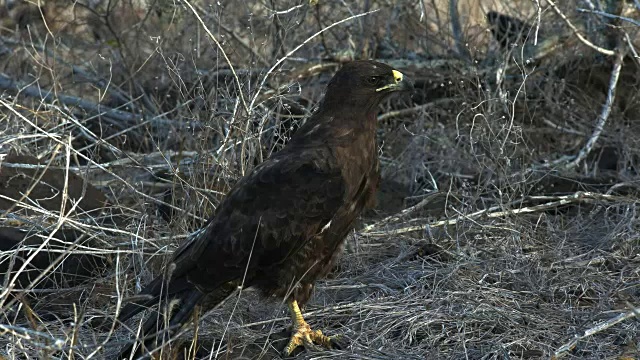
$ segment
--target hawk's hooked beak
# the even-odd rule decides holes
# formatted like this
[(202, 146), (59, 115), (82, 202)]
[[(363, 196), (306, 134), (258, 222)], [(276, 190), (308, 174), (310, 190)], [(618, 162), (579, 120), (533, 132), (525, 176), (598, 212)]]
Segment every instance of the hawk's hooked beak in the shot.
[(384, 91), (386, 90), (391, 92), (394, 91), (411, 91), (414, 89), (413, 84), (409, 79), (405, 78), (403, 74), (396, 70), (391, 70), (394, 78), (394, 82), (381, 87), (376, 89), (376, 92)]

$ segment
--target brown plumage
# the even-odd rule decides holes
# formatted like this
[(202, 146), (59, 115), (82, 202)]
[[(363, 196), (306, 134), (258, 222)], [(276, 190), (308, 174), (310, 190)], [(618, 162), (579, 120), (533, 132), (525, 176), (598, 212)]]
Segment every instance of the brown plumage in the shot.
[[(176, 251), (166, 277), (159, 276), (142, 291), (149, 299), (125, 306), (118, 319), (124, 322), (143, 309), (158, 303), (162, 292), (163, 304), (178, 305), (169, 310), (168, 325), (175, 328), (184, 324), (192, 314), (195, 305), (206, 303), (206, 307), (223, 299), (244, 280), (244, 287), (252, 286), (259, 289), (267, 296), (274, 295), (288, 300), (294, 323), (294, 337), (285, 351), (288, 355), (299, 345), (312, 346), (312, 342), (329, 347), (330, 341), (318, 331), (311, 331), (300, 313), (298, 304), (303, 305), (309, 299), (314, 282), (328, 273), (341, 249), (346, 236), (365, 207), (372, 205), (379, 177), (379, 163), (375, 141), (376, 115), (380, 102), (391, 92), (409, 90), (412, 86), (401, 73), (384, 64), (372, 61), (358, 61), (345, 64), (330, 81), (325, 97), (319, 108), (297, 132), (283, 149), (258, 166), (233, 187), (203, 230)], [(158, 316), (151, 316), (142, 328), (146, 335), (156, 331)], [(151, 340), (144, 344), (147, 350), (137, 350), (136, 357), (156, 347)], [(122, 355), (128, 357), (132, 348), (124, 348)]]
[(532, 26), (529, 24), (519, 19), (493, 11), (489, 11), (486, 16), (489, 23), (491, 32), (493, 36), (499, 43), (502, 49), (509, 49), (513, 44), (522, 45), (532, 31)]

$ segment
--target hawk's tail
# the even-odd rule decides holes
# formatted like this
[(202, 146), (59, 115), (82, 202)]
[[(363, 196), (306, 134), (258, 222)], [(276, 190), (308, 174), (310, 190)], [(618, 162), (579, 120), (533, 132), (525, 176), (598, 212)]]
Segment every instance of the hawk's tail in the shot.
[[(140, 328), (139, 332), (135, 329), (131, 329), (136, 335), (136, 339), (122, 349), (117, 359), (150, 359), (153, 352), (161, 348), (172, 339), (181, 328), (189, 322), (197, 306), (204, 312), (210, 310), (230, 296), (237, 288), (230, 284), (226, 284), (206, 294), (195, 288), (173, 294), (159, 302), (160, 306), (150, 314)], [(141, 310), (140, 302), (133, 307), (122, 309), (126, 318), (130, 317)], [(144, 304), (148, 307), (153, 304)], [(157, 298), (154, 303), (158, 303)]]
[[(189, 321), (197, 305), (204, 294), (197, 289), (193, 289), (174, 294), (168, 299), (164, 299), (159, 308), (151, 313), (144, 322), (136, 334), (136, 339), (121, 350), (118, 359), (149, 359), (152, 352), (166, 343), (179, 331), (181, 327)], [(131, 330), (135, 332), (136, 328)]]

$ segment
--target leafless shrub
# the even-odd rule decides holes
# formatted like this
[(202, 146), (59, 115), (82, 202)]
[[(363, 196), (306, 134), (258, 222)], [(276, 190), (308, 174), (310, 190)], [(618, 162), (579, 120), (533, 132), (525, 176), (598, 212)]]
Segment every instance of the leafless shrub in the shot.
[[(6, 272), (1, 289), (0, 356), (8, 359), (109, 358), (136, 333), (137, 322), (102, 332), (93, 325), (113, 318), (123, 302), (157, 274), (176, 245), (201, 226), (236, 180), (283, 146), (321, 97), (324, 85), (341, 62), (356, 58), (378, 58), (395, 66), (415, 80), (418, 90), (412, 99), (393, 99), (381, 109), (379, 133), (383, 178), (378, 210), (368, 214), (349, 239), (343, 259), (327, 281), (319, 283), (306, 315), (312, 324), (345, 337), (347, 349), (297, 355), (301, 359), (524, 358), (638, 358), (640, 270), (640, 226), (637, 213), (640, 109), (637, 2), (595, 1), (319, 1), (317, 6), (306, 1), (234, 2), (143, 0), (15, 2), (3, 2), (0, 47), (0, 205), (1, 266)], [(288, 321), (277, 299), (265, 300), (248, 290), (207, 314), (182, 337), (190, 358), (275, 358), (284, 345)], [(502, 44), (494, 39), (485, 13), (491, 11), (524, 21), (526, 32)]]

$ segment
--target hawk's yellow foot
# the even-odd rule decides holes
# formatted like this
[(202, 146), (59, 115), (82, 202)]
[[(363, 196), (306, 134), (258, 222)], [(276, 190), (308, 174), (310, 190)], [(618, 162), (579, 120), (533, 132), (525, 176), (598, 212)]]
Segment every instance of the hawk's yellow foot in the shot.
[(317, 348), (316, 344), (321, 346), (327, 349), (331, 349), (333, 346), (331, 338), (322, 334), (321, 330), (312, 330), (308, 324), (307, 324), (302, 315), (299, 307), (297, 301), (293, 300), (288, 303), (293, 324), (292, 335), (290, 340), (283, 353), (287, 356), (291, 355), (298, 346), (303, 346), (309, 350)]

